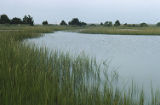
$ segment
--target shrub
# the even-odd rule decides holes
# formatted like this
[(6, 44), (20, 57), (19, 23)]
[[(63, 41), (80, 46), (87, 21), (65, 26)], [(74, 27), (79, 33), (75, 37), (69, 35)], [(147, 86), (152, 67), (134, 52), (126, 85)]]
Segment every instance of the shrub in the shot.
[(21, 19), (16, 17), (11, 20), (11, 24), (22, 24), (23, 23)]
[(42, 24), (44, 25), (48, 25), (48, 21), (46, 20), (47, 21), (43, 21)]
[(60, 24), (61, 25), (67, 25), (67, 24), (63, 19)]
[(79, 19), (77, 18), (73, 18), (69, 23), (69, 25), (79, 26), (83, 26), (88, 24), (87, 23), (79, 21)]
[(9, 24), (10, 22), (10, 20), (6, 14), (4, 14), (0, 16), (0, 24)]
[(126, 24), (125, 22), (124, 26), (128, 26), (127, 22)]
[(23, 19), (23, 24), (30, 24), (32, 27), (34, 24), (34, 23), (33, 16), (32, 18), (29, 14), (28, 17), (26, 14)]
[(104, 24), (104, 25), (109, 27), (112, 26), (112, 22), (110, 21), (106, 21)]
[(80, 26), (81, 24), (78, 18), (73, 18), (69, 23), (69, 25), (76, 25)]
[(104, 25), (101, 21), (100, 25), (103, 26)]
[(84, 26), (88, 24), (84, 22), (81, 22), (81, 26)]
[(160, 26), (160, 22), (159, 22), (155, 25), (159, 27)]
[(117, 20), (114, 25), (115, 26), (120, 26), (121, 25), (119, 20)]
[(149, 25), (146, 23), (142, 23), (141, 22), (140, 27), (147, 27)]

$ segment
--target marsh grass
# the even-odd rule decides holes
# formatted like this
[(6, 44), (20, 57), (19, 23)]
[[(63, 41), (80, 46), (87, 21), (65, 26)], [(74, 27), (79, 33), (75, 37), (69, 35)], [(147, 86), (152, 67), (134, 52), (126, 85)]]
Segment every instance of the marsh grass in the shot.
[[(139, 93), (140, 98), (139, 96), (138, 100), (134, 100), (134, 96), (132, 95), (133, 91), (126, 93), (117, 88), (114, 89), (110, 82), (109, 77), (106, 72), (104, 80), (104, 84), (102, 86), (101, 84), (100, 71), (101, 73), (100, 65), (97, 64), (95, 60), (83, 55), (84, 56), (73, 57), (68, 54), (57, 52), (48, 52), (48, 50), (44, 48), (39, 48), (32, 46), (27, 45), (21, 42), (23, 40), (27, 38), (39, 37), (42, 33), (47, 32), (51, 32), (59, 30), (63, 30), (67, 28), (57, 27), (53, 28), (53, 27), (48, 28), (44, 27), (29, 27), (25, 28), (21, 28), (22, 31), (15, 32), (15, 31), (11, 32), (11, 31), (0, 32), (0, 105), (143, 105), (145, 100), (143, 91)], [(157, 97), (153, 94), (152, 104), (148, 105), (157, 105)]]
[(96, 27), (89, 27), (81, 31), (81, 33), (85, 33), (96, 34), (112, 34), (127, 35), (160, 35), (160, 27), (151, 26), (149, 27), (123, 27), (125, 26), (117, 27), (105, 27), (100, 26)]

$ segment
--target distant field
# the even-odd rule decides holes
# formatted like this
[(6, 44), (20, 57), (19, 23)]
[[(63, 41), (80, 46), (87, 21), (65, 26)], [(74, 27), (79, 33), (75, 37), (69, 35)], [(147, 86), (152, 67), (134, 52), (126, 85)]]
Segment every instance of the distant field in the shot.
[(95, 27), (88, 27), (84, 29), (86, 30), (81, 30), (81, 33), (85, 33), (98, 34), (112, 34), (127, 35), (160, 35), (160, 27), (151, 26), (149, 27), (122, 27), (124, 26), (116, 27), (106, 27), (99, 26)]
[(22, 31), (39, 32), (50, 32), (50, 30), (71, 30), (75, 32), (87, 33), (94, 34), (111, 34), (128, 35), (160, 35), (160, 27), (153, 26), (145, 27), (127, 27), (123, 26), (117, 27), (113, 27), (97, 26), (89, 26), (79, 27), (73, 26), (75, 27), (71, 26), (45, 26), (37, 25), (33, 26), (23, 25), (0, 25), (0, 32), (3, 31)]
[(33, 26), (23, 25), (0, 25), (0, 31), (23, 31), (41, 33), (51, 32), (61, 30), (67, 30), (78, 29), (76, 28), (80, 29), (77, 27), (73, 27), (59, 26), (51, 26), (47, 25), (45, 26), (37, 25)]

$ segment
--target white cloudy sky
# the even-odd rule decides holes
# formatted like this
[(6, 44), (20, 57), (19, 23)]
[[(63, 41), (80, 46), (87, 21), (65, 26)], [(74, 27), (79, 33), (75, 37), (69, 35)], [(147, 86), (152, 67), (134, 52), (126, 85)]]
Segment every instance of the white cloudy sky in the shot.
[(118, 19), (123, 23), (127, 22), (128, 23), (136, 23), (143, 22), (152, 23), (156, 23), (160, 21), (160, 0), (1, 0), (0, 5), (0, 14), (6, 14), (11, 18), (16, 16), (22, 18), (25, 14), (29, 14), (34, 17), (35, 23), (40, 23), (44, 20), (48, 20), (50, 24), (51, 23), (59, 23), (62, 19), (68, 21), (75, 17), (77, 17), (81, 20), (90, 23), (98, 23), (109, 20), (114, 21)]

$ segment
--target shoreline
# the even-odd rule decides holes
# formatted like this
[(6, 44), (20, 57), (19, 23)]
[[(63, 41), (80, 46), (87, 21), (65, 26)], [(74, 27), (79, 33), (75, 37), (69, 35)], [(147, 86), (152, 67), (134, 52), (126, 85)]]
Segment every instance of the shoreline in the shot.
[(98, 26), (100, 27), (87, 27), (83, 29), (85, 30), (81, 30), (80, 33), (95, 34), (107, 34), (114, 35), (112, 34), (119, 35), (138, 35), (136, 36), (140, 35), (144, 35), (143, 36), (145, 35), (148, 36), (146, 35), (153, 36), (159, 36), (160, 34), (160, 27), (102, 27)]

